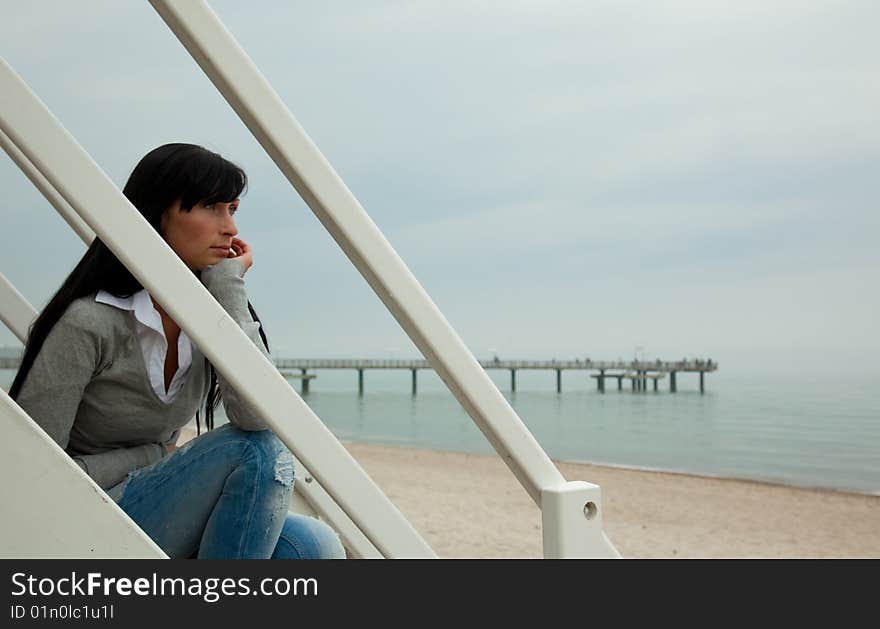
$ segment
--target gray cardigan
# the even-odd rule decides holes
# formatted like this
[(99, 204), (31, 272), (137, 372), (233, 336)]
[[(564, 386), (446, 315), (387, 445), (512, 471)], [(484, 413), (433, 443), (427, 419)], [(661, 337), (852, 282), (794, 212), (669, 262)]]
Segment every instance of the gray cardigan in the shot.
[[(192, 363), (183, 385), (168, 405), (157, 397), (151, 386), (136, 335), (133, 313), (96, 301), (93, 294), (73, 301), (48, 334), (17, 397), (16, 401), (44, 431), (70, 455), (97, 484), (106, 490), (123, 480), (130, 471), (152, 464), (167, 455), (167, 446), (176, 443), (181, 427), (191, 420), (206, 398), (210, 373), (202, 352), (193, 344)], [(259, 324), (250, 316), (240, 261), (230, 258), (204, 270), (201, 275), (202, 283), (264, 354), (269, 355), (259, 336)], [(263, 430), (269, 427), (218, 374), (222, 398), (229, 422), (248, 431)]]

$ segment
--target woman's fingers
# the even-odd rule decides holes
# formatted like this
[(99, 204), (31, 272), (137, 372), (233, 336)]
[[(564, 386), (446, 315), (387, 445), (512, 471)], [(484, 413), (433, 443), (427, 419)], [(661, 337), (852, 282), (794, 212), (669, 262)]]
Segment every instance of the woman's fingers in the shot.
[(247, 252), (249, 248), (247, 244), (239, 239), (235, 238), (232, 241), (230, 246), (231, 250), (228, 257), (238, 257)]
[(232, 238), (231, 247), (235, 254), (229, 256), (232, 257), (239, 258), (242, 263), (243, 269), (243, 273), (247, 271), (253, 264), (253, 253), (249, 244), (238, 238)]
[(237, 247), (244, 253), (250, 252), (250, 245), (244, 241), (238, 238), (233, 238), (232, 243), (233, 247)]

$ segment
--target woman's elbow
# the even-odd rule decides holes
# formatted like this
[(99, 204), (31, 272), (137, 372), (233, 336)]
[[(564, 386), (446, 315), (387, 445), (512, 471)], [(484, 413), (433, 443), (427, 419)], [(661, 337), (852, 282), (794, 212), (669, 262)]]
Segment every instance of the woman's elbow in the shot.
[(231, 413), (227, 411), (227, 415), (231, 424), (242, 430), (252, 432), (266, 430), (270, 428), (269, 424), (259, 417), (253, 414), (241, 415), (237, 413)]

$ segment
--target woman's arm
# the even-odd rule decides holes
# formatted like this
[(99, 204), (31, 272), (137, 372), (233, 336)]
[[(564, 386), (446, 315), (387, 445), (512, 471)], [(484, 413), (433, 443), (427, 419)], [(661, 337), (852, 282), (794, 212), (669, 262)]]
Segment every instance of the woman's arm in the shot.
[[(63, 449), (67, 450), (71, 431), (85, 388), (100, 368), (103, 338), (95, 331), (88, 311), (75, 301), (49, 332), (35, 360), (16, 399), (19, 406)], [(161, 444), (150, 443), (134, 447), (114, 449), (103, 453), (84, 455), (69, 455), (101, 488), (108, 488), (125, 478), (128, 472), (159, 460), (164, 454)]]
[[(257, 347), (266, 357), (270, 357), (268, 350), (263, 343), (259, 333), (260, 324), (253, 320), (247, 305), (247, 297), (243, 275), (247, 269), (239, 258), (228, 258), (215, 265), (209, 267), (202, 271), (201, 280), (209, 291)], [(254, 431), (269, 429), (269, 425), (260, 417), (256, 410), (241, 397), (218, 372), (218, 381), (225, 410), (230, 422), (243, 430)]]
[(125, 448), (119, 448), (96, 454), (80, 455), (72, 455), (73, 460), (100, 486), (105, 490), (110, 488), (125, 479), (129, 472), (150, 465), (164, 456), (164, 451), (161, 445), (157, 443), (149, 443), (144, 445)]

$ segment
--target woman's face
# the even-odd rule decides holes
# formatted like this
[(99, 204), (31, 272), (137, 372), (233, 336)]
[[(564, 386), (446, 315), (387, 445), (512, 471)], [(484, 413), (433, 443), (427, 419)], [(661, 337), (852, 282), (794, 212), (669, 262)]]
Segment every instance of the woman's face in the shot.
[(217, 203), (206, 206), (200, 203), (192, 207), (190, 211), (181, 211), (179, 199), (164, 212), (161, 221), (161, 234), (169, 245), (192, 271), (197, 272), (204, 270), (207, 266), (215, 264), (228, 256), (232, 239), (238, 232), (232, 217), (239, 205), (239, 198), (230, 203)]

